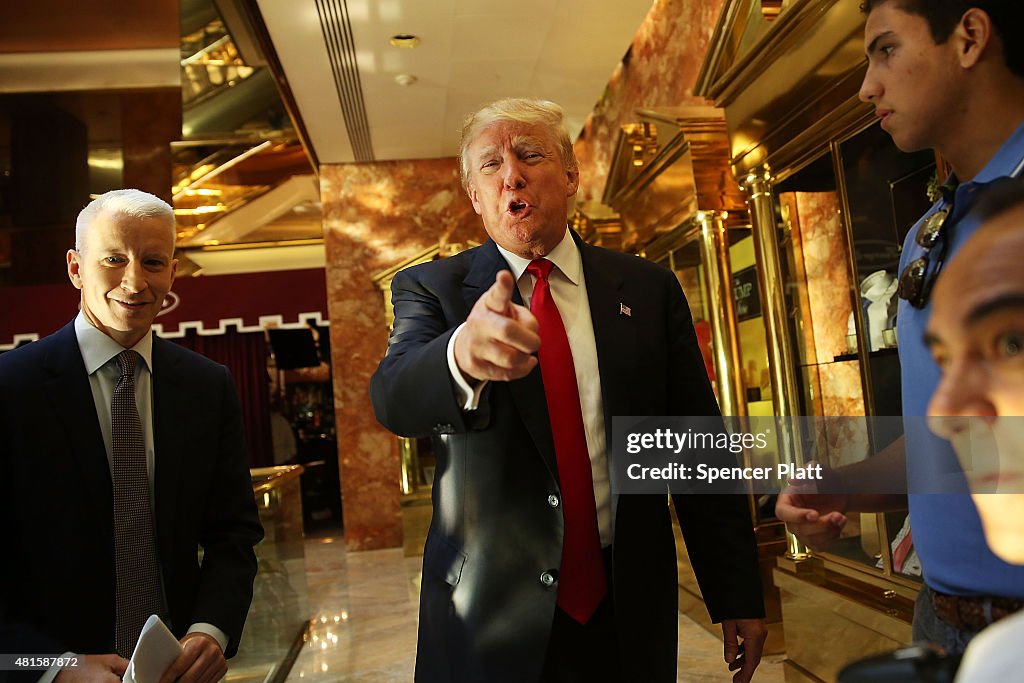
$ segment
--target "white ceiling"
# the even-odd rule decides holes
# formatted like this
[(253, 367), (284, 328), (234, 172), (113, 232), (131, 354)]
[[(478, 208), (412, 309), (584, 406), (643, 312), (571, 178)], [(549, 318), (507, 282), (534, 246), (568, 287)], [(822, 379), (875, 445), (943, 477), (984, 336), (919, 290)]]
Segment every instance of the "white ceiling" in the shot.
[[(575, 136), (602, 95), (612, 73), (624, 55), (651, 6), (650, 0), (419, 0), (257, 0), (260, 9), (320, 163), (339, 163), (355, 161), (332, 71), (318, 4), (346, 7), (375, 160), (446, 157), (456, 155), (463, 117), (490, 101), (509, 96), (539, 97), (560, 103), (566, 110), (570, 133)], [(407, 49), (390, 46), (389, 37), (402, 33), (420, 36), (418, 47)], [(418, 81), (406, 87), (394, 80), (400, 74), (412, 74)]]

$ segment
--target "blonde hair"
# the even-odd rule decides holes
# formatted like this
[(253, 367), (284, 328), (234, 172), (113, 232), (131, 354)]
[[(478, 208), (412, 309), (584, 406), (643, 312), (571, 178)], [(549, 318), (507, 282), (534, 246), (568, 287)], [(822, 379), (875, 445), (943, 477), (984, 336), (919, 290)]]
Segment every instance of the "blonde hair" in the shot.
[(176, 224), (173, 208), (159, 197), (137, 189), (120, 189), (104, 193), (92, 201), (79, 213), (76, 222), (75, 250), (82, 253), (86, 241), (85, 237), (93, 221), (103, 212), (140, 219), (155, 218), (167, 223), (173, 241), (176, 231)]
[(467, 117), (463, 125), (459, 156), (461, 180), (464, 188), (468, 188), (470, 177), (470, 161), (467, 157), (469, 147), (482, 130), (496, 123), (509, 122), (543, 126), (557, 143), (563, 165), (567, 171), (574, 172), (578, 170), (578, 163), (564, 121), (564, 111), (560, 106), (550, 101), (524, 98), (507, 98), (493, 102)]

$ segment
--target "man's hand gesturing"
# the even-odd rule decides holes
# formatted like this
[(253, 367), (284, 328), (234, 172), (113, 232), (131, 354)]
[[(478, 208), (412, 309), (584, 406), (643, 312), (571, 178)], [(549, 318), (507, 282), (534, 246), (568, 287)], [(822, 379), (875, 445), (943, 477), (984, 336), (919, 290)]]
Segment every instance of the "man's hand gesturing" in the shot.
[(510, 271), (502, 270), (498, 274), (494, 283), (475, 304), (455, 342), (454, 353), (457, 367), (469, 381), (477, 380), (506, 381), (522, 378), (531, 372), (538, 362), (534, 354), (540, 346), (539, 328), (536, 319), (527, 308), (511, 302), (515, 282)]

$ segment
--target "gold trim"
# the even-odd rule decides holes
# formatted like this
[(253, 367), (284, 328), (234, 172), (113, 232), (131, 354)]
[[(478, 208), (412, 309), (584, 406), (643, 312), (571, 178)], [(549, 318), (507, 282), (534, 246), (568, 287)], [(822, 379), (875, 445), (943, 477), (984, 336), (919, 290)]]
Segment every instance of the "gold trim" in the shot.
[[(753, 232), (755, 250), (760, 267), (757, 272), (765, 308), (764, 315), (776, 416), (796, 416), (800, 414), (796, 379), (794, 373), (795, 357), (787, 327), (787, 314), (781, 264), (776, 236), (774, 201), (771, 188), (773, 178), (766, 169), (762, 175), (749, 174), (742, 186), (749, 191), (749, 203)], [(794, 451), (789, 451), (793, 456), (799, 455)]]
[(626, 208), (666, 169), (670, 166), (689, 150), (690, 144), (681, 130), (656, 155), (640, 172), (604, 202), (621, 212)]
[(400, 485), (400, 492), (404, 495), (409, 495), (415, 493), (417, 486), (417, 475), (419, 468), (418, 448), (416, 439), (405, 437), (398, 437), (401, 468)]
[[(846, 241), (848, 280), (854, 287), (858, 288), (855, 252), (849, 246), (855, 244), (853, 232), (852, 215), (849, 205), (841, 145), (842, 141), (836, 140), (830, 144), (838, 195), (841, 201), (842, 219)], [(860, 371), (864, 408), (864, 415), (876, 415), (868, 355), (870, 348), (864, 317), (864, 312), (859, 300), (859, 293), (855, 300), (851, 291), (851, 302), (857, 336), (859, 341), (857, 345), (857, 354)], [(873, 431), (868, 429), (868, 437), (872, 453), (877, 452)]]
[[(728, 104), (731, 96), (746, 89), (762, 77), (779, 53), (797, 41), (803, 35), (813, 29), (817, 19), (827, 13), (839, 0), (797, 0), (776, 19), (770, 22), (762, 18), (767, 29), (744, 53), (734, 55), (735, 59), (718, 77), (710, 77), (710, 73), (721, 68), (721, 63), (716, 63), (709, 68), (709, 83), (697, 83), (705, 88), (694, 92), (699, 95), (715, 100), (717, 105)], [(749, 7), (753, 4), (750, 0), (731, 0), (730, 5), (745, 4), (748, 12), (731, 14), (733, 25), (722, 27), (726, 30), (734, 29), (737, 15), (744, 18), (749, 15)], [(712, 37), (712, 44), (718, 45), (723, 37), (719, 34), (716, 26), (716, 32)], [(723, 55), (715, 50), (713, 57), (720, 60)], [(731, 7), (722, 11), (724, 16)]]
[(699, 211), (675, 229), (653, 240), (644, 250), (643, 257), (654, 262), (666, 260), (670, 270), (675, 271), (675, 252), (687, 244), (698, 241), (705, 275), (702, 290), (708, 297), (715, 371), (718, 379), (718, 399), (723, 415), (745, 416), (747, 412), (742, 390), (743, 384), (735, 309), (735, 301), (727, 231), (728, 211)]
[[(795, 369), (796, 358), (787, 327), (788, 320), (775, 220), (774, 201), (771, 190), (772, 176), (766, 167), (761, 175), (750, 174), (741, 185), (749, 195), (749, 207), (753, 229), (754, 247), (758, 264), (757, 275), (763, 299), (766, 340), (775, 414), (779, 416), (796, 416), (800, 414)], [(799, 441), (794, 439), (789, 430), (778, 430), (780, 457), (797, 464), (803, 464), (805, 460)], [(793, 559), (806, 557), (807, 549), (793, 535), (787, 537), (787, 556)]]
[(192, 180), (173, 194), (173, 200), (178, 200), (185, 196), (185, 192), (204, 183), (252, 156), (275, 145), (274, 141), (269, 140), (265, 140), (228, 160), (196, 179)]
[(197, 247), (182, 248), (180, 251), (187, 253), (191, 251), (227, 251), (251, 249), (258, 249), (280, 247), (291, 247), (315, 245), (324, 245), (324, 238), (307, 238), (305, 239), (270, 241), (243, 243), (204, 245)]
[[(830, 152), (830, 140), (843, 141), (861, 132), (876, 121), (870, 106), (859, 101), (855, 94), (836, 106), (827, 116), (819, 119), (809, 125), (804, 125), (800, 118), (801, 111), (783, 118), (775, 128), (760, 141), (754, 149), (761, 149), (765, 156), (762, 163), (779, 170), (773, 181), (779, 183), (798, 172), (824, 154)], [(733, 159), (734, 172), (740, 177), (747, 171), (743, 155)], [(782, 138), (794, 128), (799, 129), (791, 138), (772, 149), (771, 145), (775, 140)], [(756, 172), (761, 163), (757, 160), (753, 160), (752, 168), (749, 172)]]
[(701, 212), (697, 212), (670, 231), (659, 236), (650, 242), (643, 250), (643, 257), (654, 262), (659, 262), (667, 256), (669, 260), (669, 268), (675, 272), (674, 252), (682, 247), (699, 238), (702, 228), (699, 218)]
[(899, 575), (882, 573), (882, 570), (838, 556), (826, 553), (815, 556), (822, 559), (824, 570), (862, 582), (883, 590), (894, 590), (896, 595), (914, 601), (922, 584)]
[(400, 271), (414, 265), (432, 260), (434, 255), (442, 254), (449, 256), (467, 249), (480, 246), (478, 242), (469, 240), (464, 248), (461, 243), (440, 243), (430, 246), (399, 263), (372, 276), (371, 281), (379, 286), (382, 282), (387, 281), (389, 289), (391, 279)]
[(258, 468), (250, 469), (250, 475), (253, 480), (253, 490), (255, 495), (267, 493), (282, 486), (289, 481), (298, 478), (303, 472), (305, 468), (301, 465), (289, 465)]
[[(893, 588), (875, 580), (864, 580), (871, 577), (865, 574), (850, 574), (844, 571), (835, 571), (834, 568), (826, 569), (823, 575), (810, 581), (777, 566), (773, 571), (773, 577), (778, 588), (789, 592), (798, 598), (826, 594), (836, 598), (846, 600), (860, 609), (865, 610), (864, 614), (882, 615), (893, 620), (892, 625), (905, 626), (909, 632), (912, 618), (913, 603), (916, 598), (916, 591), (909, 593), (894, 591), (895, 595), (886, 595)], [(896, 601), (901, 600), (910, 601), (911, 605), (901, 604)], [(887, 612), (883, 610), (888, 602)], [(889, 637), (895, 639), (891, 633)]]
[[(716, 73), (726, 57), (725, 52), (726, 47), (730, 42), (725, 39), (727, 34), (731, 35), (736, 31), (737, 17), (740, 12), (741, 3), (735, 0), (727, 0), (720, 14), (712, 35), (709, 50), (698, 74), (694, 90), (694, 95), (711, 98), (707, 91), (716, 80)], [(747, 11), (744, 15), (749, 15), (749, 0), (747, 0)]]
[(736, 318), (732, 274), (726, 226), (727, 212), (701, 211), (696, 215), (701, 229), (700, 244), (706, 277), (706, 290), (708, 297), (714, 361), (718, 383), (718, 397), (723, 415), (747, 416), (746, 403), (740, 393), (743, 383), (738, 336), (733, 322)]
[(798, 0), (792, 3), (773, 21), (764, 20), (751, 0), (727, 0), (719, 23), (712, 38), (712, 48), (703, 66), (696, 93), (712, 99), (717, 107), (725, 107), (730, 135), (730, 155), (736, 177), (741, 178), (766, 164), (781, 170), (775, 182), (828, 149), (827, 140), (842, 136), (847, 130), (871, 123), (871, 108), (857, 99), (866, 64), (862, 48), (863, 17), (855, 4), (830, 0)]

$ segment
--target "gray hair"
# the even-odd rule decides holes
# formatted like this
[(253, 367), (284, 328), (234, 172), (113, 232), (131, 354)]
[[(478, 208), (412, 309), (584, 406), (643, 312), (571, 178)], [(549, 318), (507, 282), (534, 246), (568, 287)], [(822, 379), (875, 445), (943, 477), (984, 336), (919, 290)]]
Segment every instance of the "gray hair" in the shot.
[(172, 207), (159, 197), (137, 189), (121, 189), (106, 192), (89, 203), (79, 214), (76, 221), (75, 249), (79, 252), (83, 251), (87, 232), (92, 223), (100, 214), (107, 213), (140, 219), (155, 218), (167, 223), (173, 241), (176, 230), (175, 214)]
[(578, 171), (578, 163), (564, 121), (564, 111), (559, 105), (545, 100), (521, 98), (506, 98), (494, 102), (484, 107), (468, 117), (464, 122), (459, 155), (461, 180), (464, 188), (468, 188), (470, 177), (470, 161), (467, 157), (468, 148), (483, 129), (500, 122), (509, 122), (543, 126), (549, 131), (557, 144), (563, 165), (567, 171)]

